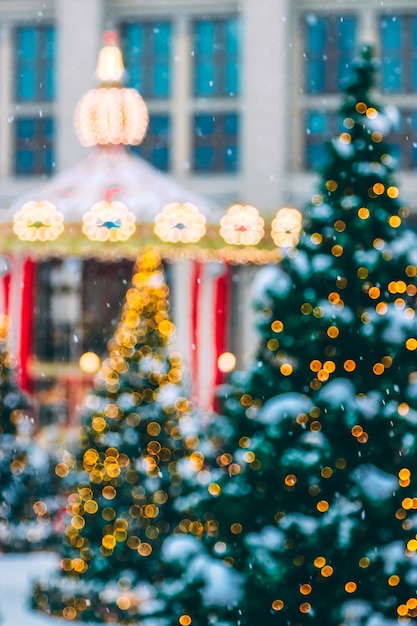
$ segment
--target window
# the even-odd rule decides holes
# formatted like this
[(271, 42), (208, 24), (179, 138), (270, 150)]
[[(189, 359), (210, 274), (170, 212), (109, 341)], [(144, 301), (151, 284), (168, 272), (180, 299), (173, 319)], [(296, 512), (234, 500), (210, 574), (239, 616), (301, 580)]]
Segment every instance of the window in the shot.
[(349, 76), (351, 62), (356, 52), (356, 19), (352, 16), (321, 16), (313, 14), (304, 15), (305, 67), (305, 89), (308, 94), (334, 93), (338, 91), (343, 83)]
[(417, 113), (413, 111), (401, 111), (397, 127), (393, 129), (387, 137), (387, 142), (389, 146), (390, 153), (397, 161), (396, 165), (400, 168), (406, 170), (417, 168)]
[(219, 114), (195, 114), (194, 120), (193, 168), (195, 172), (203, 172), (207, 173), (220, 172), (233, 172), (237, 171), (239, 162), (238, 145), (239, 119), (237, 113)]
[(171, 24), (167, 22), (144, 22), (123, 25), (122, 32), (124, 63), (126, 68), (128, 86), (135, 88), (145, 98), (165, 99), (169, 97), (171, 89), (170, 70), (171, 44)]
[(168, 115), (164, 114), (161, 115), (155, 114), (150, 116), (149, 126), (144, 141), (138, 146), (132, 146), (131, 150), (145, 159), (158, 169), (162, 171), (168, 171), (170, 166), (170, 119)]
[(52, 118), (17, 118), (15, 125), (15, 174), (27, 176), (46, 174), (51, 174), (53, 169), (53, 147), (54, 123)]
[(326, 158), (326, 142), (330, 137), (334, 136), (341, 131), (341, 121), (338, 121), (338, 117), (337, 113), (311, 110), (304, 113), (304, 126), (305, 146), (304, 165), (305, 169), (317, 170), (324, 166)]
[[(239, 79), (240, 71), (240, 22), (236, 16), (227, 18), (199, 19), (192, 22), (192, 44), (193, 66), (192, 85), (194, 98), (193, 139), (191, 165), (193, 171), (197, 173), (235, 173), (239, 168), (239, 117), (237, 112), (230, 107), (233, 100), (236, 104), (240, 91)], [(209, 99), (211, 103), (209, 111), (199, 111), (200, 99)]]
[[(54, 120), (51, 113), (51, 104), (55, 98), (54, 81), (54, 60), (55, 32), (53, 26), (45, 26), (33, 27), (26, 26), (16, 28), (14, 36), (16, 67), (15, 91), (14, 96), (16, 107), (16, 112), (14, 118), (14, 173), (19, 176), (29, 176), (47, 174), (51, 174), (54, 166)], [(33, 107), (36, 103), (36, 115), (33, 114)]]
[(239, 26), (237, 17), (224, 20), (199, 20), (194, 23), (194, 43), (193, 47), (194, 59), (194, 95), (198, 97), (235, 97), (239, 92), (239, 73), (240, 49)]
[(381, 89), (386, 93), (401, 93), (417, 91), (417, 15), (403, 15), (401, 16), (382, 16), (380, 23), (381, 63), (380, 73)]
[[(171, 142), (171, 121), (169, 112), (171, 92), (171, 35), (172, 27), (169, 21), (148, 21), (131, 23), (122, 25), (122, 41), (124, 61), (126, 69), (126, 84), (139, 92), (146, 101), (150, 114), (149, 126), (144, 141), (138, 146), (131, 147), (131, 151), (139, 155), (161, 171), (168, 171), (171, 164), (171, 156), (170, 152)], [(158, 110), (153, 112), (153, 102), (158, 101)], [(167, 103), (161, 105), (167, 111), (160, 112), (161, 101)]]
[(53, 69), (54, 57), (54, 27), (18, 27), (15, 34), (16, 55), (16, 71), (15, 98), (16, 102), (51, 102), (54, 97), (54, 73)]

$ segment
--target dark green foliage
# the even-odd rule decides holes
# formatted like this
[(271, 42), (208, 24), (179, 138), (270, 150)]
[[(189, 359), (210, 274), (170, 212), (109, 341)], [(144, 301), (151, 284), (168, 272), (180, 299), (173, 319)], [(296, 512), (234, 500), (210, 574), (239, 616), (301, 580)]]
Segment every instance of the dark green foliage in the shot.
[[(260, 343), (252, 363), (245, 372), (235, 374), (221, 391), (223, 412), (213, 423), (218, 470), (213, 470), (210, 489), (200, 489), (195, 513), (217, 529), (202, 538), (211, 555), (232, 565), (243, 577), (244, 593), (226, 609), (208, 606), (203, 594), (191, 597), (181, 579), (171, 597), (175, 611), (167, 611), (169, 626), (175, 625), (181, 612), (191, 616), (193, 626), (213, 624), (249, 626), (383, 626), (405, 623), (417, 615), (415, 553), (417, 495), (414, 474), (417, 438), (417, 333), (415, 297), (417, 292), (417, 237), (403, 222), (409, 211), (401, 204), (393, 175), (394, 165), (385, 136), (391, 125), (391, 115), (377, 104), (373, 93), (375, 66), (370, 49), (365, 47), (354, 68), (354, 79), (344, 92), (341, 110), (345, 131), (328, 144), (328, 159), (317, 190), (305, 212), (305, 226), (298, 245), (279, 266), (261, 270), (256, 290)], [(188, 577), (185, 564), (181, 576)]]

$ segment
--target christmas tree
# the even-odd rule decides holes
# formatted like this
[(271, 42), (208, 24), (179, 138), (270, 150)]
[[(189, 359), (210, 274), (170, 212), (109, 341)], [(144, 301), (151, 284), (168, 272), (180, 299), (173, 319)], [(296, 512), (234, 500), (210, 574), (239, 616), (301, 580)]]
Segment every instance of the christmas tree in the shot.
[(375, 62), (367, 46), (352, 68), (352, 80), (344, 91), (340, 110), (343, 132), (328, 143), (328, 157), (319, 185), (305, 213), (305, 228), (297, 249), (278, 266), (262, 269), (255, 290), (260, 341), (253, 363), (245, 372), (236, 373), (221, 391), (224, 415), (216, 419), (217, 468), (207, 489), (200, 489), (195, 512), (217, 531), (203, 533), (202, 548), (236, 571), (244, 588), (238, 599), (231, 594), (228, 611), (220, 610), (201, 595), (188, 594), (189, 563), (174, 562), (177, 582), (162, 589), (169, 626), (177, 624), (179, 614), (188, 616), (184, 624), (199, 626), (215, 623), (224, 625), (359, 626), (384, 626), (407, 623), (417, 615), (416, 521), (417, 487), (415, 472), (417, 433), (417, 329), (415, 297), (417, 292), (417, 237), (404, 223), (408, 213), (393, 178), (395, 164), (386, 141), (394, 116), (374, 101)]
[(49, 580), (37, 580), (32, 600), (35, 607), (50, 614), (76, 620), (107, 622), (146, 624), (146, 615), (155, 610), (153, 584), (164, 579), (165, 564), (161, 558), (160, 545), (168, 533), (189, 531), (189, 525), (175, 509), (175, 498), (181, 495), (183, 477), (180, 466), (189, 464), (188, 472), (195, 473), (193, 467), (201, 466), (199, 455), (193, 456), (199, 439), (195, 433), (192, 406), (184, 391), (181, 357), (168, 346), (175, 328), (169, 317), (168, 290), (159, 256), (148, 250), (138, 260), (115, 335), (108, 344), (109, 355), (103, 362), (93, 390), (86, 397), (82, 416), (79, 448), (71, 459), (57, 465), (57, 471), (64, 479), (68, 492), (67, 512), (69, 521), (63, 537), (61, 570)]
[(20, 551), (44, 547), (53, 540), (51, 524), (51, 515), (54, 511), (54, 504), (49, 492), (49, 466), (48, 459), (31, 437), (33, 426), (34, 411), (28, 397), (17, 384), (15, 377), (16, 360), (9, 350), (7, 344), (9, 320), (6, 316), (2, 316), (0, 322), (0, 551)]

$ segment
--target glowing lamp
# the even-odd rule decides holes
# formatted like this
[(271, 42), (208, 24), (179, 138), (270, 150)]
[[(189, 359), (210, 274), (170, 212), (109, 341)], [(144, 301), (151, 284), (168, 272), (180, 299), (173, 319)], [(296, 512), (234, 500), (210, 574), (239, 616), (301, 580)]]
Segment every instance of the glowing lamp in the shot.
[(227, 244), (238, 245), (257, 245), (264, 235), (264, 221), (255, 207), (248, 205), (241, 205), (237, 204), (230, 207), (225, 215), (221, 218), (220, 225), (220, 234)]
[(126, 205), (118, 201), (110, 201), (102, 200), (92, 206), (90, 210), (84, 214), (82, 230), (85, 235), (92, 241), (110, 241), (114, 242), (119, 241), (127, 241), (135, 231), (136, 227), (134, 214), (128, 211)]
[(293, 247), (297, 245), (299, 239), (302, 223), (302, 214), (297, 209), (284, 207), (277, 212), (271, 224), (271, 236), (276, 246), (281, 247)]
[(80, 368), (83, 372), (88, 374), (92, 374), (96, 373), (99, 369), (101, 364), (99, 356), (93, 352), (86, 352), (82, 354), (79, 360), (79, 364)]
[(217, 366), (220, 371), (224, 373), (231, 372), (235, 368), (236, 362), (236, 358), (234, 354), (229, 352), (224, 352), (218, 357), (217, 362)]
[(76, 107), (75, 116), (75, 126), (78, 138), (84, 146), (103, 145), (113, 144), (134, 145), (140, 144), (146, 134), (149, 118), (147, 108), (143, 100), (137, 91), (133, 89), (113, 87), (109, 88), (92, 89), (83, 96)]
[(103, 83), (112, 83), (121, 81), (124, 74), (124, 67), (122, 55), (120, 48), (118, 46), (118, 37), (116, 32), (112, 31), (106, 31), (103, 36), (104, 47), (100, 50), (96, 70), (96, 77)]
[(194, 204), (173, 202), (168, 204), (163, 208), (161, 213), (156, 216), (154, 230), (157, 236), (164, 242), (177, 243), (196, 243), (202, 238), (206, 230), (206, 218), (202, 215)]
[(64, 218), (61, 212), (58, 211), (53, 203), (46, 201), (37, 202), (31, 201), (24, 204), (20, 210), (14, 215), (14, 224), (13, 229), (16, 235), (23, 241), (51, 241), (57, 239), (64, 229)]

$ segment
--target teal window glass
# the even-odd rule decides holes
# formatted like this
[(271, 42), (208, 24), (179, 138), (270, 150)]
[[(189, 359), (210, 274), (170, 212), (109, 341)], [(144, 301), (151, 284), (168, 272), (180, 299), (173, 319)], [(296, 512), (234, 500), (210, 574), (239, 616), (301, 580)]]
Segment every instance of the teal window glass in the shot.
[(239, 147), (238, 143), (239, 131), (239, 118), (237, 114), (233, 113), (214, 114), (198, 114), (194, 116), (193, 153), (193, 171), (200, 173), (231, 173), (236, 172), (239, 168)]
[(54, 80), (55, 29), (51, 26), (34, 27), (30, 26), (16, 27), (14, 40), (16, 61), (15, 72), (15, 102), (49, 102), (53, 100), (55, 95)]
[(19, 176), (50, 175), (54, 167), (54, 151), (53, 147), (54, 125), (52, 118), (18, 118), (15, 123), (15, 161), (14, 166), (15, 174)]
[(357, 23), (354, 16), (344, 15), (318, 15), (310, 13), (303, 17), (305, 47), (304, 51), (305, 77), (304, 86), (307, 93), (313, 94), (338, 92), (344, 83), (350, 76), (351, 64), (355, 54)]
[(170, 119), (168, 115), (164, 114), (155, 114), (150, 116), (150, 120), (148, 130), (145, 139), (140, 145), (131, 147), (131, 151), (145, 159), (160, 171), (168, 171), (170, 168)]
[(164, 99), (170, 97), (170, 80), (171, 38), (172, 24), (166, 21), (156, 22), (129, 23), (122, 26), (122, 43), (127, 82), (128, 86), (135, 88), (145, 98)]
[(327, 156), (326, 143), (330, 137), (335, 135), (342, 130), (341, 121), (336, 113), (328, 113), (315, 110), (313, 111), (306, 111), (304, 115), (304, 129), (305, 143), (304, 168), (308, 170), (320, 170), (325, 164)]
[(382, 91), (386, 93), (409, 93), (417, 90), (417, 15), (390, 15), (380, 17), (380, 35), (381, 57), (380, 79)]
[(395, 160), (395, 165), (403, 170), (414, 170), (417, 166), (417, 113), (411, 110), (401, 110), (398, 120), (398, 123), (391, 131), (386, 139), (389, 149), (389, 153)]
[(229, 19), (203, 20), (198, 20), (193, 23), (194, 93), (195, 97), (234, 97), (239, 94), (240, 52), (240, 26), (237, 18), (227, 18)]

